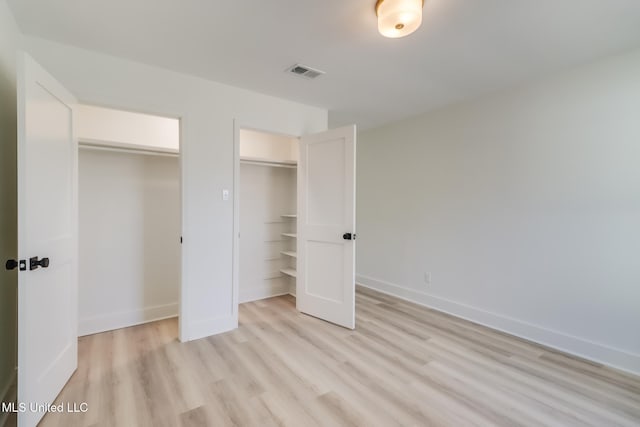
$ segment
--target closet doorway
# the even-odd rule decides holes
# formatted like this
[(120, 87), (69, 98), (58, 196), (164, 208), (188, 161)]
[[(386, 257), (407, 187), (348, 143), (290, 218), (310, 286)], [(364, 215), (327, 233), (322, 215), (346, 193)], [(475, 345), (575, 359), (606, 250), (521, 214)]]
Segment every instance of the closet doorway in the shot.
[(234, 260), (233, 264), (234, 314), (238, 315), (238, 303), (246, 302), (288, 293), (296, 296), (296, 307), (299, 311), (350, 329), (355, 328), (355, 169), (356, 127), (352, 125), (318, 133), (293, 137), (244, 128), (235, 123), (234, 144), (235, 169), (234, 176)]
[(78, 333), (82, 336), (177, 316), (179, 311), (181, 268), (181, 246), (180, 120), (176, 119), (92, 106), (80, 105), (77, 109), (76, 133), (79, 145), (78, 157), (79, 239), (79, 323)]
[(247, 302), (285, 294), (295, 295), (296, 265), (296, 224), (298, 139), (294, 137), (240, 128), (239, 133), (239, 212), (239, 228), (241, 237), (238, 254), (239, 262), (239, 303)]

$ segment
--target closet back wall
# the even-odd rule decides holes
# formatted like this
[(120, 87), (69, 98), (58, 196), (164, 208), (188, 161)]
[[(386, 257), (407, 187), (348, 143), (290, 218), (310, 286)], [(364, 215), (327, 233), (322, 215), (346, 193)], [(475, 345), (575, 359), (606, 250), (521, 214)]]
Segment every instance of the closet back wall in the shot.
[(296, 223), (280, 216), (296, 212), (296, 169), (252, 164), (240, 164), (240, 234), (239, 303), (285, 294), (291, 292), (290, 278), (281, 273), (281, 269), (287, 267), (289, 259), (282, 258), (281, 251), (290, 250), (291, 238), (282, 237), (282, 233), (296, 232), (291, 228)]
[(79, 149), (79, 244), (80, 256), (79, 283), (79, 335), (85, 335), (132, 325), (161, 318), (176, 316), (178, 312), (180, 273), (180, 220), (179, 157), (172, 157)]

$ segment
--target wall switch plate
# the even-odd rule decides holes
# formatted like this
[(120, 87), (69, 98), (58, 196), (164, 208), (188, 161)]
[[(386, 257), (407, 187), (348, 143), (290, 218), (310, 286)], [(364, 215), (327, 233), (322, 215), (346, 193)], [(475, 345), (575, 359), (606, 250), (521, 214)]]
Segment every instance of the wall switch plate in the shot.
[(224, 201), (228, 201), (229, 199), (229, 190), (227, 189), (223, 189), (222, 192), (222, 200)]

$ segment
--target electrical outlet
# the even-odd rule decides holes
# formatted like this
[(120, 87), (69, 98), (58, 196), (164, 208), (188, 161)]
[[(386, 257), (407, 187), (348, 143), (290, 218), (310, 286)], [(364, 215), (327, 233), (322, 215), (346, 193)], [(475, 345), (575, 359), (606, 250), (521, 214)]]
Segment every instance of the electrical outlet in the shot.
[(423, 277), (424, 283), (428, 285), (431, 284), (431, 272), (425, 272)]

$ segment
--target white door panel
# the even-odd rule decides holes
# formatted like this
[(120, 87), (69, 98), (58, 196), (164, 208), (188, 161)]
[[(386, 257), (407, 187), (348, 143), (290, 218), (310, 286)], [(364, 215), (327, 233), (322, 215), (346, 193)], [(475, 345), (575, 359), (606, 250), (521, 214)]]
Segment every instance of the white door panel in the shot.
[(355, 125), (303, 137), (300, 141), (300, 158), (298, 168), (298, 251), (296, 293), (298, 309), (303, 312), (348, 328), (355, 328), (355, 241), (342, 238), (345, 233), (355, 233)]
[(307, 209), (307, 220), (309, 226), (318, 226), (322, 225), (329, 226), (343, 225), (345, 221), (345, 213), (343, 200), (346, 192), (345, 186), (345, 146), (343, 138), (327, 141), (307, 143), (305, 156), (307, 173), (307, 188), (314, 190), (308, 192)]
[(321, 299), (330, 302), (341, 304), (345, 303), (345, 293), (343, 289), (343, 277), (342, 272), (344, 268), (344, 259), (342, 247), (342, 243), (332, 243), (318, 240), (308, 239), (306, 243), (306, 254), (308, 259), (312, 259), (314, 262), (307, 262), (306, 287), (306, 294), (312, 297)]
[[(52, 403), (77, 366), (77, 145), (73, 136), (73, 106), (75, 99), (54, 79), (26, 54), (21, 57), (18, 75), (18, 174), (19, 258), (27, 261), (27, 270), (19, 272), (18, 321), (18, 400), (28, 405), (32, 403), (45, 404)], [(45, 413), (28, 411), (18, 414), (18, 426), (35, 426)], [(29, 260), (33, 257), (50, 259), (48, 267), (29, 268)]]

